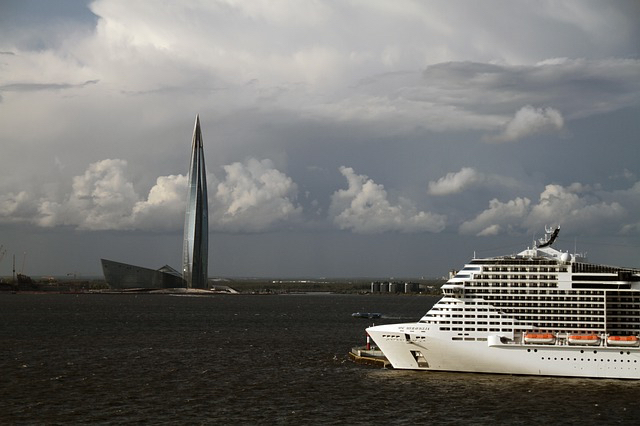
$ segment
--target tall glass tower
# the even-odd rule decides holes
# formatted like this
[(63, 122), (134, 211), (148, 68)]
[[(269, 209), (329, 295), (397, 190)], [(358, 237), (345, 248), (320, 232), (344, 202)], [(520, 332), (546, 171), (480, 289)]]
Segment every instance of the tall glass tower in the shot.
[(183, 277), (188, 288), (208, 289), (208, 206), (206, 174), (199, 114), (196, 118), (193, 136), (191, 158), (189, 173), (187, 201), (185, 216), (183, 251)]

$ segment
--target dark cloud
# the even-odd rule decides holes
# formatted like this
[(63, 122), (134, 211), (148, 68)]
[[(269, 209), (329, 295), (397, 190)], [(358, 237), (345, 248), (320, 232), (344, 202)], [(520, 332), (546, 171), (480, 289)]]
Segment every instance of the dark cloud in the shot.
[[(44, 272), (75, 270), (77, 262), (98, 273), (100, 256), (156, 267), (179, 259), (182, 200), (193, 116), (201, 113), (208, 169), (211, 174), (212, 272), (227, 275), (426, 275), (441, 274), (467, 260), (474, 250), (522, 242), (535, 228), (562, 215), (563, 234), (570, 238), (593, 231), (604, 240), (615, 234), (632, 248), (640, 237), (640, 227), (632, 212), (639, 208), (637, 149), (640, 101), (637, 7), (625, 2), (502, 2), (500, 8), (435, 0), (427, 5), (406, 0), (387, 3), (316, 2), (311, 5), (251, 2), (131, 2), (123, 0), (97, 0), (93, 2), (9, 1), (0, 15), (0, 77), (2, 145), (0, 160), (0, 244), (22, 250), (25, 245), (42, 249), (32, 264)], [(71, 245), (67, 255), (55, 248)]]
[(89, 6), (93, 0), (62, 0), (53, 2), (45, 0), (30, 0), (14, 1), (3, 1), (0, 7), (0, 38), (12, 41), (13, 46), (19, 49), (40, 50), (58, 47), (64, 43), (69, 36), (86, 36), (93, 31), (97, 22), (97, 17), (90, 11)]
[(98, 84), (100, 80), (88, 80), (83, 83), (78, 84), (62, 83), (14, 83), (0, 86), (0, 91), (30, 92), (33, 91), (62, 90), (76, 88), (82, 88), (91, 85)]
[(453, 62), (431, 65), (422, 73), (426, 86), (435, 88), (434, 96), (445, 97), (454, 105), (467, 108), (480, 108), (487, 113), (503, 113), (508, 109), (512, 110), (522, 108), (524, 103), (531, 103), (538, 106), (557, 108), (571, 119), (636, 105), (640, 99), (640, 81), (632, 76), (640, 74), (640, 61), (628, 59), (593, 60), (560, 58), (549, 60), (532, 65), (501, 65), (467, 62)]

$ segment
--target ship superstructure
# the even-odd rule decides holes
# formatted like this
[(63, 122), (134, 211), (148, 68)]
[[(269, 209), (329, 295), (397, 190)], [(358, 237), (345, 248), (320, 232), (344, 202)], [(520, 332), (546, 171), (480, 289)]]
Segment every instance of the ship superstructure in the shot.
[(547, 230), (547, 238), (518, 254), (491, 258), (473, 259), (442, 286), (443, 296), (417, 323), (385, 325), (367, 328), (367, 332), (395, 368), (496, 373), (595, 377), (640, 378), (640, 269), (589, 264), (584, 256), (559, 251), (551, 246), (560, 231), (556, 228)]

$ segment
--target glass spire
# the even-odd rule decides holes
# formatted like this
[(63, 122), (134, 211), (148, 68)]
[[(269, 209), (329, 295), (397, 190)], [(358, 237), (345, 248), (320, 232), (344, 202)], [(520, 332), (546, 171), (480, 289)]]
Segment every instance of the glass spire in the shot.
[(208, 206), (206, 174), (199, 114), (196, 118), (193, 136), (191, 158), (188, 181), (188, 190), (185, 217), (183, 251), (183, 277), (188, 288), (208, 289)]

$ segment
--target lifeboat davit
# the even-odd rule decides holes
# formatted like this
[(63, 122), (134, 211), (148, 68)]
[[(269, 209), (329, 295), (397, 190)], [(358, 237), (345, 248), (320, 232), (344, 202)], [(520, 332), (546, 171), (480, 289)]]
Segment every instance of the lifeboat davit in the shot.
[(580, 345), (597, 345), (601, 342), (599, 336), (591, 334), (590, 335), (584, 334), (586, 335), (569, 335), (568, 340), (569, 344)]
[(555, 343), (555, 335), (551, 333), (525, 333), (524, 338), (525, 343), (536, 344), (551, 344)]
[(607, 344), (611, 346), (637, 346), (639, 342), (637, 336), (609, 336), (607, 339)]

